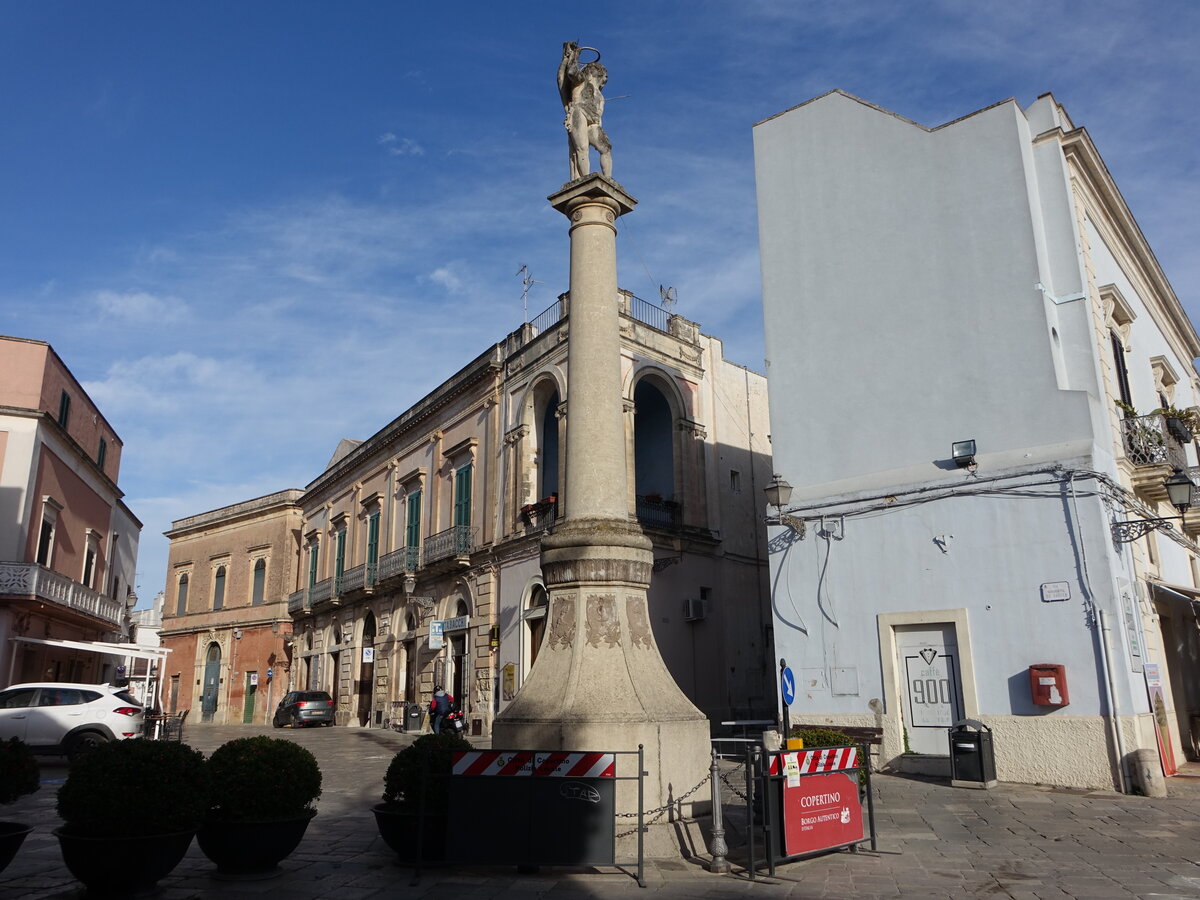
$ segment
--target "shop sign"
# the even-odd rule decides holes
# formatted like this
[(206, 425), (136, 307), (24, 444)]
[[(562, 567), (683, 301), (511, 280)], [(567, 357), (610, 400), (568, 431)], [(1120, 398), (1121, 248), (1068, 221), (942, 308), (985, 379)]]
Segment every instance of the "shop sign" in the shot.
[(800, 777), (796, 786), (791, 786), (790, 779), (784, 786), (784, 851), (789, 856), (805, 854), (852, 844), (863, 840), (864, 832), (862, 810), (856, 776), (844, 773)]
[(429, 649), (434, 650), (439, 650), (443, 648), (444, 644), (443, 636), (444, 632), (444, 623), (438, 619), (430, 622), (429, 639)]
[(444, 620), (442, 624), (445, 631), (456, 631), (466, 629), (469, 625), (469, 615), (464, 615)]

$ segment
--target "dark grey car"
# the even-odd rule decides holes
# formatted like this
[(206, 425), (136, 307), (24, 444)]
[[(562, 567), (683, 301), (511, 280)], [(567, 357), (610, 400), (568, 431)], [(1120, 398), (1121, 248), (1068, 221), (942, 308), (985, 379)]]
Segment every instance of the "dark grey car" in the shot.
[(296, 727), (319, 724), (329, 726), (334, 723), (334, 704), (329, 694), (323, 691), (294, 691), (285, 695), (273, 716), (273, 726), (282, 727), (289, 725)]

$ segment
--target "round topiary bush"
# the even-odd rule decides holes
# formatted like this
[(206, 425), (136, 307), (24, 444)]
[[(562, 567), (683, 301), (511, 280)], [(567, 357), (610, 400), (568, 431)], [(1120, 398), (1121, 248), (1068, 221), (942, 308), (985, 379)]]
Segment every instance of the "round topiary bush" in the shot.
[(236, 739), (223, 744), (212, 753), (207, 765), (212, 794), (211, 821), (278, 821), (294, 819), (311, 811), (313, 802), (321, 795), (322, 777), (317, 760), (311, 752), (290, 740), (260, 736)]
[(69, 774), (57, 797), (57, 811), (73, 834), (105, 836), (119, 831), (131, 837), (194, 830), (201, 822), (209, 806), (208, 782), (203, 755), (185, 744), (128, 738), (98, 746), (72, 764)]
[(40, 785), (38, 764), (34, 755), (28, 746), (18, 738), (14, 737), (6, 741), (0, 741), (0, 804), (12, 803), (22, 796), (33, 793), (39, 789)]
[(422, 735), (412, 744), (396, 753), (385, 774), (383, 800), (385, 804), (415, 810), (419, 807), (424, 791), (424, 808), (427, 813), (440, 813), (448, 807), (448, 779), (452, 766), (453, 751), (474, 749), (467, 740), (455, 732)]
[(792, 728), (791, 737), (802, 738), (806, 749), (811, 748), (854, 745), (854, 741), (842, 732), (826, 728), (797, 728)]

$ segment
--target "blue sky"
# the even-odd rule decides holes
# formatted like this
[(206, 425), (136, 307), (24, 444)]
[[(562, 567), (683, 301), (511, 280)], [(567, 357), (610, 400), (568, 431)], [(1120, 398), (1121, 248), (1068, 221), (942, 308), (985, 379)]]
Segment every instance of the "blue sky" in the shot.
[(120, 484), (143, 523), (138, 588), (144, 606), (164, 584), (170, 520), (288, 487), (302, 487), (320, 472), (341, 437), (365, 438), (523, 320), (519, 266), (532, 270), (531, 317), (567, 288), (567, 230), (544, 198), (567, 179), (566, 141), (554, 77), (564, 39), (598, 47), (610, 72), (605, 126), (614, 144), (614, 175), (641, 203), (621, 224), (620, 284), (651, 301), (662, 283), (676, 287), (679, 312), (726, 341), (727, 358), (763, 370), (751, 125), (836, 86), (931, 127), (1012, 96), (1023, 105), (1050, 91), (1091, 134), (1193, 321), (1200, 316), (1200, 2), (1174, 2), (687, 2), (424, 4), (367, 2), (39, 3), (0, 5), (0, 118), (5, 136), (0, 186), (0, 333), (50, 341), (126, 442)]

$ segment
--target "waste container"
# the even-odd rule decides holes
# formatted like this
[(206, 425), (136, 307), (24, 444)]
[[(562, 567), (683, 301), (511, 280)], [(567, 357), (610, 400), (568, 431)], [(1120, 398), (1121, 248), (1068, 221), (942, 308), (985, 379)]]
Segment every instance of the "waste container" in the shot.
[(418, 732), (422, 730), (425, 712), (423, 706), (419, 704), (410, 704), (405, 711), (405, 732)]
[(976, 720), (964, 719), (955, 723), (948, 731), (949, 741), (952, 787), (988, 788), (997, 786), (991, 728)]

